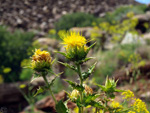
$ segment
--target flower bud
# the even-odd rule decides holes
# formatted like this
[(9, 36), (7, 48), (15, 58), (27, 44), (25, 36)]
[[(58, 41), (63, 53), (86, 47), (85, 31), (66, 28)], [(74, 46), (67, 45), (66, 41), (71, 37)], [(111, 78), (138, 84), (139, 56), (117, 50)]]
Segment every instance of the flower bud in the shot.
[(74, 89), (71, 94), (70, 97), (70, 99), (75, 100), (78, 98), (80, 94), (78, 90)]
[(35, 50), (34, 55), (32, 57), (32, 62), (31, 63), (32, 69), (38, 72), (41, 72), (47, 70), (51, 68), (51, 58), (50, 53), (46, 51), (42, 51), (39, 49), (37, 50)]
[(92, 94), (93, 94), (93, 92), (92, 88), (91, 88), (85, 84), (83, 85), (85, 89), (84, 91), (87, 95)]

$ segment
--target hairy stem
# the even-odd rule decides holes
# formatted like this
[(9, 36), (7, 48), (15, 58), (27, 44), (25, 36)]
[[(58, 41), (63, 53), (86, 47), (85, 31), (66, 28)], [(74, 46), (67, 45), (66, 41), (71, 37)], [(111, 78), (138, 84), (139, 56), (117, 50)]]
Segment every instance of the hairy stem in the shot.
[(57, 101), (51, 89), (51, 88), (50, 84), (49, 84), (47, 79), (45, 75), (43, 75), (43, 78), (46, 83), (47, 87), (48, 85), (49, 91), (52, 97), (55, 102), (56, 105), (57, 103)]
[[(81, 66), (78, 64), (77, 64), (78, 76), (79, 74), (80, 81), (80, 85), (83, 86), (83, 82), (81, 70)], [(80, 102), (83, 103), (83, 91), (80, 91)], [(83, 113), (83, 107), (79, 107), (79, 113)]]

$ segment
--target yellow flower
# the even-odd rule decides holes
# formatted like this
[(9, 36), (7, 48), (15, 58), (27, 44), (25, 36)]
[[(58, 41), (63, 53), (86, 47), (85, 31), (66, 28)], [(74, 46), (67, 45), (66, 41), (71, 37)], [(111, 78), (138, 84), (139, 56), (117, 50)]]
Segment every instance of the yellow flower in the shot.
[(134, 94), (132, 91), (128, 90), (122, 93), (122, 95), (126, 97), (122, 98), (128, 100), (132, 98), (133, 100)]
[(32, 57), (32, 63), (31, 61), (32, 69), (33, 69), (37, 71), (43, 71), (47, 69), (50, 69), (51, 63), (51, 58), (50, 53), (46, 51), (42, 51), (39, 49), (37, 50), (35, 50), (35, 52), (33, 56)]
[(139, 113), (149, 113), (149, 112), (146, 107), (146, 105), (143, 101), (142, 103), (142, 99), (141, 101), (138, 97), (138, 99), (135, 99), (135, 101), (132, 106), (133, 106), (133, 110)]
[(67, 36), (63, 38), (63, 42), (64, 40), (63, 44), (65, 44), (65, 48), (68, 50), (70, 48), (76, 48), (74, 47), (81, 48), (83, 46), (85, 46), (87, 42), (85, 38), (85, 36), (84, 38), (81, 34), (80, 36), (80, 33), (77, 33), (73, 31), (71, 32), (67, 35)]
[(118, 109), (115, 111), (121, 111), (123, 108), (122, 104), (121, 106), (120, 103), (113, 100), (111, 104), (111, 107), (116, 108), (114, 109)]
[(137, 112), (131, 111), (127, 112), (130, 113), (135, 113)]
[(63, 39), (63, 43), (66, 50), (66, 56), (65, 54), (66, 58), (67, 58), (72, 61), (77, 61), (77, 62), (85, 59), (88, 52), (90, 48), (89, 49), (86, 45), (87, 41), (78, 31), (78, 33), (73, 31), (66, 33), (66, 35), (64, 35), (62, 39)]
[(26, 87), (26, 85), (25, 84), (21, 84), (19, 87), (22, 89)]

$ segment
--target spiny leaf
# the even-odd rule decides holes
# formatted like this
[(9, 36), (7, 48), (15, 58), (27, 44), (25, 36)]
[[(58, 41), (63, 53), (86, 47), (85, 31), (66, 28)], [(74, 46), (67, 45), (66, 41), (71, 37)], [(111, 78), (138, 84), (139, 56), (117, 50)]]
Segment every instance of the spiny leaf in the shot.
[(59, 63), (73, 70), (77, 72), (77, 69), (72, 65), (70, 65), (66, 63), (60, 62), (58, 60)]
[(31, 80), (31, 82), (32, 82), (39, 77), (40, 77), (40, 74), (35, 73), (34, 72), (33, 77)]
[(67, 109), (62, 100), (60, 100), (56, 105), (56, 109), (57, 113), (68, 113)]
[(67, 57), (66, 53), (57, 51), (56, 52), (61, 54), (66, 57)]
[(91, 59), (95, 58), (93, 57), (89, 57), (87, 58), (83, 59), (85, 60), (81, 60), (77, 63), (80, 64), (81, 64), (90, 60)]
[(102, 90), (102, 91), (106, 91), (106, 90), (105, 86), (104, 86), (97, 84), (95, 85), (99, 86)]
[(92, 65), (88, 70), (88, 72), (86, 72), (82, 73), (82, 79), (85, 80), (88, 78), (93, 71), (96, 65), (96, 63)]
[(88, 53), (91, 48), (96, 44), (96, 42), (93, 44), (89, 47), (88, 46), (87, 53)]
[(73, 89), (77, 89), (79, 91), (83, 91), (84, 89), (84, 87), (77, 84), (71, 81), (67, 80), (64, 81), (68, 82), (73, 88)]
[(53, 85), (55, 80), (56, 80), (57, 76), (55, 76), (54, 80), (53, 78), (50, 84), (51, 87)]
[(88, 104), (90, 105), (97, 108), (105, 108), (101, 103), (94, 101), (92, 101)]
[(35, 95), (34, 96), (34, 97), (39, 94), (44, 92), (44, 91), (48, 89), (45, 87), (39, 87), (39, 89), (37, 89), (37, 91)]
[(52, 64), (56, 61), (56, 57), (51, 63)]

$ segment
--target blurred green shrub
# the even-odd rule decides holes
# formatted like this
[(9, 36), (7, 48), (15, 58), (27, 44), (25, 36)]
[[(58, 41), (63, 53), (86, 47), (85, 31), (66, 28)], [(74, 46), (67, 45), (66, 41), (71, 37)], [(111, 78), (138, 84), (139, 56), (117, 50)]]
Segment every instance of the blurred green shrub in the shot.
[(125, 45), (121, 45), (119, 46), (120, 50), (117, 55), (119, 61), (117, 61), (121, 64), (120, 65), (124, 64), (122, 65), (127, 65), (129, 62), (129, 60), (128, 60), (131, 54), (132, 55), (136, 49), (137, 48), (141, 45), (135, 44), (123, 44)]
[[(21, 67), (20, 64), (22, 60), (29, 57), (27, 53), (28, 48), (31, 46), (33, 37), (34, 37), (34, 34), (30, 32), (22, 32), (18, 30), (17, 30), (13, 33), (9, 32), (5, 26), (0, 26), (0, 60), (1, 58), (0, 67), (0, 75), (2, 75), (4, 79), (5, 82), (10, 82), (11, 80), (15, 81), (19, 80), (19, 75), (21, 71)], [(8, 73), (5, 73), (4, 70), (6, 70), (5, 68), (7, 68), (7, 70)], [(8, 70), (9, 67), (9, 72)]]
[(125, 5), (127, 6), (122, 6), (116, 9), (115, 11), (106, 13), (107, 14), (103, 17), (105, 18), (101, 18), (100, 17), (99, 22), (104, 22), (105, 21), (110, 23), (113, 24), (113, 21), (119, 21), (123, 18), (124, 18), (127, 13), (132, 12), (135, 14), (142, 14), (146, 11), (147, 7), (146, 5), (135, 5), (137, 6), (129, 5)]
[(93, 23), (94, 28), (91, 32), (91, 38), (92, 40), (96, 40), (96, 42), (100, 42), (96, 45), (97, 48), (97, 46), (101, 48), (103, 50), (105, 50), (105, 44), (109, 38), (110, 44), (111, 42), (116, 43), (120, 43), (121, 41), (128, 32), (134, 34), (132, 35), (137, 34), (138, 34), (137, 30), (135, 28), (138, 22), (138, 19), (136, 18), (134, 18), (134, 13), (132, 12), (130, 12), (126, 14), (126, 19), (125, 19), (122, 21), (114, 21), (113, 24), (111, 24), (108, 22), (102, 22), (97, 25), (96, 23)]
[(103, 82), (107, 75), (108, 76), (112, 76), (113, 74), (116, 70), (124, 68), (124, 66), (125, 66), (130, 63), (129, 61), (130, 55), (131, 55), (135, 52), (137, 48), (141, 46), (142, 45), (132, 44), (125, 44), (123, 45), (118, 45), (113, 48), (113, 49), (105, 51), (100, 51), (100, 53), (98, 53), (99, 57), (100, 66), (97, 67), (95, 71), (93, 75), (94, 75), (95, 79), (96, 82), (98, 83)]
[(34, 71), (30, 68), (27, 67), (30, 67), (31, 59), (25, 59), (23, 60), (22, 60), (21, 64), (22, 70), (20, 74), (20, 80), (30, 80), (32, 76), (33, 72)]
[(73, 27), (81, 27), (92, 26), (92, 22), (96, 21), (96, 19), (93, 15), (84, 13), (78, 12), (79, 13), (67, 14), (61, 17), (59, 21), (55, 23), (55, 25), (56, 31), (63, 30), (68, 30)]

